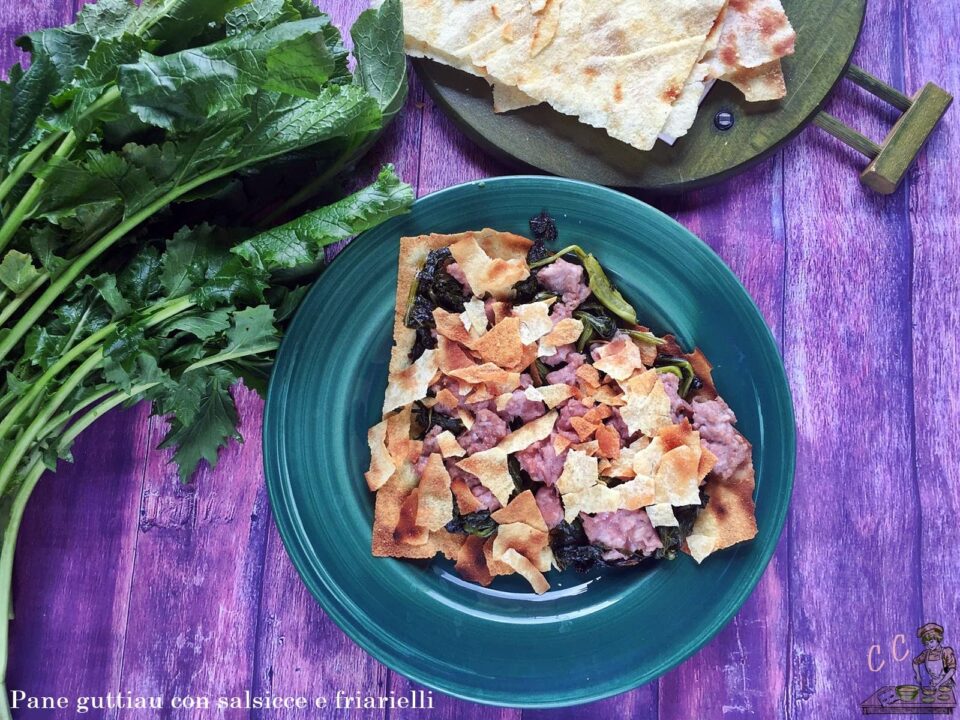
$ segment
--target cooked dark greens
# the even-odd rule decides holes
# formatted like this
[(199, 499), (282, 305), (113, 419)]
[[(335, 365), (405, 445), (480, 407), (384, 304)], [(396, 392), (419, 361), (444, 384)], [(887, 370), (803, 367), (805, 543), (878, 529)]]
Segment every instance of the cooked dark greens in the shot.
[(414, 439), (422, 440), (431, 429), (436, 426), (455, 435), (459, 435), (465, 431), (465, 426), (461, 420), (447, 415), (432, 407), (428, 407), (418, 400), (414, 404), (412, 413), (414, 426), (413, 433)]
[(414, 361), (421, 356), (426, 349), (432, 349), (438, 345), (432, 330), (436, 327), (432, 312), (438, 307), (450, 312), (463, 312), (466, 295), (461, 284), (447, 272), (447, 268), (453, 261), (449, 247), (435, 249), (429, 253), (412, 286), (405, 316), (405, 326), (416, 330), (415, 342), (409, 354), (409, 360)]
[(678, 527), (663, 526), (657, 528), (663, 547), (655, 552), (656, 559), (665, 559), (672, 560), (676, 558), (687, 536), (691, 534), (694, 523), (701, 509), (707, 505), (708, 496), (701, 488), (700, 495), (700, 505), (694, 505), (675, 507), (674, 514), (679, 523)]
[(460, 514), (455, 501), (453, 519), (445, 527), (446, 532), (474, 535), (481, 538), (486, 538), (492, 535), (497, 529), (497, 524), (492, 518), (489, 510), (482, 510), (464, 515)]

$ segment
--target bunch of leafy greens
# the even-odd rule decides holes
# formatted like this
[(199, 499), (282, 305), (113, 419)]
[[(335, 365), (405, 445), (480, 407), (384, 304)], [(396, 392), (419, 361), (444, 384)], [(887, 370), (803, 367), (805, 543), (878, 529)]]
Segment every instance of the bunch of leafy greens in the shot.
[[(16, 42), (32, 55), (28, 69), (14, 67), (0, 87), (0, 456), (0, 630), (0, 676), (5, 674), (12, 557), (23, 508), (43, 471), (70, 457), (72, 440), (108, 409), (145, 398), (171, 422), (162, 446), (173, 448), (182, 479), (187, 481), (202, 460), (214, 466), (219, 449), (237, 435), (237, 412), (229, 390), (239, 379), (262, 391), (284, 326), (324, 261), (324, 248), (409, 209), (413, 192), (387, 167), (371, 185), (337, 201), (330, 182), (354, 163), (403, 103), (406, 93), (400, 1), (392, 0), (362, 14), (352, 29), (354, 71), (337, 28), (307, 0), (142, 0), (139, 6), (125, 0), (101, 0), (83, 9), (72, 26), (35, 31)], [(0, 718), (9, 717), (5, 688), (0, 687)]]

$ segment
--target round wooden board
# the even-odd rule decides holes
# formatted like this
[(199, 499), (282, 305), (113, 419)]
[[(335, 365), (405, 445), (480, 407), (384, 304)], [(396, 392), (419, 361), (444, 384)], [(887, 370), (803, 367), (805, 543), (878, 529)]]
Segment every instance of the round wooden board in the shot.
[[(426, 89), (467, 135), (491, 153), (521, 167), (610, 186), (668, 192), (684, 190), (722, 180), (761, 160), (812, 120), (843, 75), (858, 40), (865, 14), (866, 0), (782, 0), (797, 34), (796, 53), (783, 61), (788, 96), (776, 103), (747, 103), (737, 88), (719, 81), (704, 99), (692, 129), (672, 147), (660, 140), (650, 152), (642, 152), (609, 137), (604, 130), (584, 125), (543, 105), (499, 115), (493, 112), (491, 89), (485, 80), (431, 61), (415, 60), (414, 65)], [(730, 111), (734, 117), (734, 126), (721, 132), (713, 121), (720, 111)]]

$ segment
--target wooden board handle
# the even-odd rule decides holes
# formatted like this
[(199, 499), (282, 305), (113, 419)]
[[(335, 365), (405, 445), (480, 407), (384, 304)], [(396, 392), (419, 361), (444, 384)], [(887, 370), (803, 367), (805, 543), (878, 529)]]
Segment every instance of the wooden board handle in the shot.
[(825, 112), (820, 112), (814, 119), (815, 124), (865, 156), (871, 161), (861, 173), (861, 182), (879, 193), (890, 194), (895, 191), (939, 122), (953, 101), (952, 95), (933, 83), (928, 83), (911, 98), (854, 65), (849, 65), (846, 74), (847, 78), (899, 110), (903, 113), (880, 145)]

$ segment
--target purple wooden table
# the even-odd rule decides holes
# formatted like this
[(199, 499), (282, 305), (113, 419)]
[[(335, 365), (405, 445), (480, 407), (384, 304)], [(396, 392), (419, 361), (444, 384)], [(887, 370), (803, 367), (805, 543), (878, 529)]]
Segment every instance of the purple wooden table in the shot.
[[(814, 128), (755, 169), (719, 187), (652, 201), (710, 244), (746, 284), (780, 343), (794, 394), (798, 427), (798, 465), (792, 508), (778, 551), (755, 592), (731, 624), (695, 656), (655, 683), (589, 707), (541, 712), (488, 708), (435, 695), (433, 711), (252, 712), (252, 718), (328, 717), (541, 720), (565, 718), (821, 718), (858, 716), (860, 702), (880, 686), (912, 681), (911, 659), (921, 648), (914, 629), (930, 620), (946, 626), (946, 644), (960, 642), (960, 555), (956, 539), (960, 514), (960, 382), (960, 286), (960, 185), (955, 170), (960, 151), (960, 120), (953, 109), (898, 194), (884, 198), (860, 188), (855, 171), (863, 159)], [(264, 487), (259, 442), (262, 404), (251, 392), (238, 393), (246, 444), (231, 446), (214, 472), (204, 471), (187, 487), (178, 483), (169, 453), (155, 450), (165, 428), (143, 405), (107, 416), (75, 446), (76, 464), (43, 479), (29, 506), (17, 552), (9, 687), (34, 695), (87, 696), (119, 692), (165, 696), (276, 695), (409, 692), (412, 684), (366, 655), (330, 622), (298, 580), (272, 523)], [(930, 79), (955, 92), (960, 90), (960, 64), (953, 49), (960, 34), (960, 6), (956, 1), (872, 0), (856, 63), (910, 93)], [(407, 107), (362, 170), (368, 178), (381, 162), (391, 161), (421, 195), (464, 181), (511, 172), (476, 148), (437, 110), (414, 78)], [(10, 40), (23, 31), (70, 20), (74, 0), (0, 0), (3, 67), (16, 59)], [(829, 103), (830, 112), (879, 140), (894, 119), (888, 107), (849, 84)], [(86, 717), (249, 717), (246, 711), (91, 712)], [(367, 0), (320, 0), (341, 27), (352, 22)], [(20, 717), (73, 717), (72, 713), (23, 712)]]

